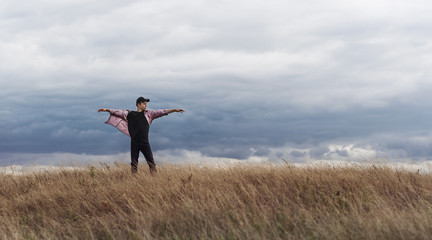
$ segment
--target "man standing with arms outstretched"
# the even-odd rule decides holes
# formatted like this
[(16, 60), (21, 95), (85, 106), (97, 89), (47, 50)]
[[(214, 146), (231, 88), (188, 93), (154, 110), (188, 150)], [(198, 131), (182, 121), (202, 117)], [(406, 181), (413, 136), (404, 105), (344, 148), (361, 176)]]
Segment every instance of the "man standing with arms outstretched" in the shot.
[(138, 164), (139, 152), (142, 152), (149, 166), (151, 172), (157, 172), (148, 138), (149, 128), (154, 119), (167, 115), (174, 112), (179, 112), (184, 113), (183, 109), (148, 110), (147, 109), (147, 104), (150, 100), (140, 96), (136, 101), (137, 111), (121, 110), (115, 110), (103, 108), (99, 109), (98, 112), (109, 112), (111, 117), (104, 123), (114, 126), (123, 133), (131, 137), (131, 169), (133, 173), (136, 173), (138, 169)]

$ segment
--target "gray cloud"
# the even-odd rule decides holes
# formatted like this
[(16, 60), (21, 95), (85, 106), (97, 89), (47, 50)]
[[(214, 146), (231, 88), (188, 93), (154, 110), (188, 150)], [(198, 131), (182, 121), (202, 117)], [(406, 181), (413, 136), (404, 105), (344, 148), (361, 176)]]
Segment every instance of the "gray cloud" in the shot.
[(295, 150), (296, 151), (292, 151), (291, 154), (293, 157), (305, 157), (306, 155), (306, 153), (304, 152), (299, 151)]

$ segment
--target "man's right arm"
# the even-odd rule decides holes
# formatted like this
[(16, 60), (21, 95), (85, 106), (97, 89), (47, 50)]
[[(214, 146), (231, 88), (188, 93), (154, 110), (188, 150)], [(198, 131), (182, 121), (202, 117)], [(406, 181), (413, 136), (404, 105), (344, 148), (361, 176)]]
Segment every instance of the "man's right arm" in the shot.
[(99, 111), (97, 112), (108, 112), (111, 114), (109, 115), (114, 115), (121, 118), (125, 120), (127, 120), (127, 116), (129, 112), (128, 110), (119, 110), (103, 108), (101, 108), (97, 110)]

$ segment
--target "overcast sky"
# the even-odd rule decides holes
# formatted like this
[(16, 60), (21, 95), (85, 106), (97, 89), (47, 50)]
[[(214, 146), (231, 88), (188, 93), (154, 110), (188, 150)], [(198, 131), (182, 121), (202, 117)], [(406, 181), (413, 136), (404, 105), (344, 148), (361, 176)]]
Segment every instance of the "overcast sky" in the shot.
[(376, 0), (242, 1), (187, 1), (159, 0), (155, 1), (71, 0), (58, 1), (50, 0), (16, 1), (4, 0), (0, 3), (0, 165), (19, 164), (39, 161), (53, 165), (57, 160), (72, 158), (111, 159), (128, 158), (130, 139), (106, 123), (108, 113), (96, 113), (99, 107), (135, 110), (135, 101), (140, 95), (151, 99), (148, 109), (185, 108), (186, 114), (174, 113), (154, 121), (151, 127), (150, 142), (157, 159), (177, 161), (191, 157), (199, 158), (256, 159), (301, 161), (305, 159), (335, 159), (339, 160), (386, 159), (397, 161), (432, 160), (431, 66), (432, 61), (432, 2), (424, 0)]

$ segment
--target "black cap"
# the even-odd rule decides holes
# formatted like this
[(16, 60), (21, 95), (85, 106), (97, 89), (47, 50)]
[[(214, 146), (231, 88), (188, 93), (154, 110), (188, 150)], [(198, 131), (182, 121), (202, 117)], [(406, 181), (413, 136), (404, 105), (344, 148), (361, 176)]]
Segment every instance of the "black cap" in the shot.
[(136, 101), (136, 105), (137, 105), (143, 102), (150, 102), (150, 99), (147, 99), (143, 97), (139, 97)]

